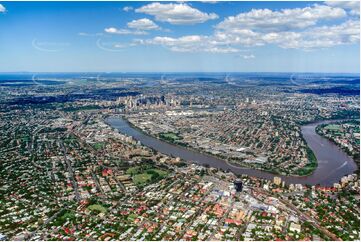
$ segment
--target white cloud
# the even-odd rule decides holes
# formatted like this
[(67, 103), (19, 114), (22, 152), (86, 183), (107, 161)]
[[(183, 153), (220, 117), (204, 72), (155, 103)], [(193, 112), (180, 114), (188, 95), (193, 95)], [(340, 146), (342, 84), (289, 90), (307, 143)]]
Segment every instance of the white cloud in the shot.
[(259, 46), (269, 44), (274, 44), (282, 48), (291, 48), (309, 50), (319, 48), (327, 48), (339, 45), (345, 45), (359, 42), (359, 34), (360, 25), (359, 21), (350, 20), (338, 25), (316, 27), (308, 28), (307, 30), (299, 32), (289, 31), (271, 32), (265, 33), (255, 32), (251, 30), (220, 32), (216, 33), (213, 37), (216, 42), (234, 46)]
[[(350, 20), (341, 24), (329, 26), (313, 27), (301, 32), (286, 31), (262, 33), (244, 29), (242, 30), (227, 32), (221, 32), (217, 31), (211, 36), (190, 35), (177, 38), (163, 36), (159, 36), (148, 40), (137, 40), (139, 44), (147, 44), (160, 45), (177, 52), (199, 52), (222, 53), (235, 53), (242, 52), (244, 47), (252, 47), (273, 44), (282, 48), (289, 49), (297, 49), (310, 50), (322, 48), (328, 48), (340, 45), (344, 45), (358, 43), (360, 38), (359, 34), (360, 25), (359, 21)], [(244, 55), (243, 58), (248, 59), (255, 58), (251, 55)]]
[(203, 3), (215, 4), (219, 2), (220, 1), (214, 0), (207, 0), (209, 1), (205, 0), (207, 1), (200, 1)]
[(281, 36), (272, 42), (277, 43), (284, 48), (293, 48), (308, 49), (323, 48), (327, 48), (339, 45), (344, 45), (349, 44), (358, 43), (360, 38), (360, 22), (358, 21), (350, 20), (339, 25), (316, 27), (312, 28), (304, 32), (300, 33), (285, 33)]
[(324, 5), (315, 5), (311, 7), (288, 9), (284, 9), (280, 11), (273, 11), (269, 9), (253, 9), (250, 11), (245, 13), (241, 13), (236, 16), (230, 16), (216, 26), (219, 29), (227, 30), (230, 29), (256, 29), (263, 32), (270, 31), (284, 31), (292, 29), (301, 29), (315, 25), (316, 25), (317, 21), (325, 19), (338, 19), (346, 16), (346, 12), (341, 8), (336, 8)]
[(127, 23), (127, 25), (130, 29), (131, 28), (139, 30), (153, 30), (160, 29), (158, 25), (156, 24), (151, 20), (146, 18), (142, 18), (142, 19), (133, 20), (133, 21)]
[(261, 34), (250, 29), (229, 29), (226, 31), (220, 31), (216, 30), (213, 36), (214, 41), (220, 44), (227, 44), (249, 46), (259, 46), (264, 45), (264, 43), (263, 36), (266, 34)]
[(326, 1), (325, 4), (329, 5), (329, 6), (342, 8), (348, 10), (349, 10), (352, 15), (360, 15), (360, 2), (358, 1)]
[(267, 44), (274, 44), (284, 48), (295, 48), (304, 49), (325, 48), (339, 45), (355, 43), (358, 38), (359, 32), (359, 22), (350, 20), (338, 25), (330, 26), (326, 25), (321, 27), (317, 26), (319, 20), (329, 20), (342, 18), (346, 16), (346, 12), (342, 8), (323, 5), (314, 5), (310, 7), (290, 9), (285, 9), (278, 11), (274, 11), (267, 9), (254, 10), (234, 16), (229, 17), (217, 25), (213, 37), (215, 41), (234, 46), (259, 46)]
[(125, 6), (123, 9), (123, 11), (128, 12), (134, 9), (132, 8), (134, 7), (129, 6)]
[[(235, 53), (242, 52), (245, 47), (253, 47), (267, 45), (271, 44), (282, 48), (293, 49), (311, 50), (322, 48), (328, 48), (340, 45), (357, 44), (360, 38), (360, 24), (359, 19), (356, 20), (351, 18), (339, 24), (331, 25), (324, 20), (331, 20), (340, 18), (345, 19), (345, 10), (323, 5), (314, 5), (311, 7), (291, 9), (286, 9), (279, 11), (265, 10), (252, 10), (248, 12), (240, 14), (234, 17), (229, 17), (217, 25), (215, 27), (213, 34), (209, 35), (191, 35), (174, 38), (176, 37), (159, 36), (152, 39), (137, 41), (141, 44), (151, 44), (164, 46), (172, 51), (185, 52)], [(251, 55), (240, 55), (247, 60), (255, 57)]]
[(1, 4), (0, 5), (0, 13), (2, 13), (6, 12), (6, 8)]
[(105, 32), (111, 34), (128, 35), (146, 35), (147, 33), (147, 32), (139, 30), (122, 29), (118, 29), (114, 27), (109, 27), (104, 29)]
[(236, 53), (242, 51), (236, 48), (224, 45), (219, 45), (211, 40), (208, 36), (192, 35), (184, 36), (178, 38), (166, 37), (162, 37), (158, 36), (152, 39), (144, 41), (138, 41), (138, 43), (143, 44), (150, 44), (161, 45), (173, 51), (178, 52), (199, 52), (222, 53)]
[(148, 40), (144, 43), (151, 44), (155, 44), (162, 45), (168, 47), (173, 50), (179, 50), (184, 49), (185, 52), (187, 48), (188, 50), (192, 49), (196, 47), (203, 42), (206, 37), (197, 35), (190, 35), (188, 36), (184, 36), (179, 38), (165, 37), (158, 36), (150, 40)]
[(218, 18), (218, 15), (214, 13), (205, 13), (188, 5), (184, 3), (172, 3), (164, 4), (155, 2), (157, 3), (151, 3), (144, 6), (135, 10), (135, 12), (148, 14), (154, 16), (157, 21), (166, 22), (177, 25), (184, 24), (192, 24), (201, 23)]

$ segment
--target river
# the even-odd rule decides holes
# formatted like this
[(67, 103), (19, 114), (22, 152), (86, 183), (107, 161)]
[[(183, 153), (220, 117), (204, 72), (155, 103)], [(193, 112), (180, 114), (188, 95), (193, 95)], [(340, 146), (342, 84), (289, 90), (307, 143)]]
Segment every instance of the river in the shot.
[(311, 175), (302, 177), (277, 175), (268, 172), (250, 168), (246, 168), (235, 166), (215, 157), (182, 147), (165, 142), (145, 134), (133, 127), (125, 120), (120, 117), (111, 117), (107, 119), (107, 123), (122, 133), (130, 136), (139, 141), (144, 145), (154, 149), (162, 153), (175, 157), (179, 157), (187, 161), (200, 164), (207, 164), (211, 167), (218, 168), (231, 171), (236, 174), (248, 174), (246, 175), (272, 180), (274, 176), (280, 177), (288, 184), (305, 184), (314, 185), (319, 184), (325, 186), (332, 186), (334, 182), (339, 182), (342, 177), (346, 175), (351, 174), (357, 169), (355, 162), (348, 155), (327, 139), (320, 136), (316, 133), (315, 128), (320, 124), (333, 122), (331, 121), (321, 121), (312, 123), (302, 126), (301, 132), (308, 145), (313, 151), (318, 161), (318, 167)]

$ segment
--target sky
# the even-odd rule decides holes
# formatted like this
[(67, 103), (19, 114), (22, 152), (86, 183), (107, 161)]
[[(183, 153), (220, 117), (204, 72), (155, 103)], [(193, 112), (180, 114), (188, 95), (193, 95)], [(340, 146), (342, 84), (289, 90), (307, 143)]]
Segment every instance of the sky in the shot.
[(163, 72), (289, 72), (360, 73), (360, 9), (358, 1), (309, 2), (305, 1), (279, 2), (219, 2), (213, 1), (193, 2), (12, 2), (0, 1), (0, 72)]

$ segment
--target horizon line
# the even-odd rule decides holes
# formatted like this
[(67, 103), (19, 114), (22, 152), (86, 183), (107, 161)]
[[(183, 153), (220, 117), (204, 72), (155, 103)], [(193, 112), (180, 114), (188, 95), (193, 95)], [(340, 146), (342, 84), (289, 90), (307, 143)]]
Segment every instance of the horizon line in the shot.
[(323, 74), (349, 74), (360, 75), (360, 72), (326, 72), (304, 71), (54, 71), (6, 71), (4, 72), (0, 71), (0, 75), (3, 74), (35, 74), (33, 73), (42, 74), (58, 74), (60, 73), (65, 74), (63, 73), (75, 74), (79, 73), (83, 74), (87, 73), (91, 74), (91, 73), (124, 74), (162, 74), (167, 73), (171, 74), (178, 73), (210, 73), (214, 74), (221, 73), (273, 73), (281, 73), (285, 74), (296, 73), (300, 73)]

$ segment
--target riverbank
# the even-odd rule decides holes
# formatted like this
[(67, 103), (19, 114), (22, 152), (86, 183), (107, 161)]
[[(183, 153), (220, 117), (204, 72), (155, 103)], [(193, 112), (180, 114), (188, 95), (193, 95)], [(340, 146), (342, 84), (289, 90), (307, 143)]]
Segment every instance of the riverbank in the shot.
[[(199, 149), (197, 149), (187, 145), (183, 145), (176, 143), (170, 141), (161, 137), (156, 136), (148, 133), (138, 127), (132, 123), (127, 119), (124, 117), (122, 117), (123, 120), (127, 122), (129, 126), (135, 129), (145, 135), (161, 141), (167, 143), (171, 145), (178, 146), (194, 152), (197, 152), (205, 156), (207, 156), (211, 158), (219, 159), (231, 166), (235, 168), (247, 169), (251, 169), (268, 172), (275, 175), (279, 175), (290, 176), (285, 174), (281, 174), (268, 170), (257, 167), (246, 166), (238, 165), (234, 163), (233, 163), (224, 157), (219, 155), (209, 153)], [(195, 162), (184, 160), (182, 160), (189, 163), (193, 163)], [(292, 176), (297, 176), (296, 174), (292, 174)]]
[[(341, 150), (348, 154), (351, 157), (360, 169), (360, 149), (359, 138), (355, 138), (355, 136), (345, 137), (349, 134), (360, 133), (359, 125), (360, 119), (349, 119), (347, 120), (337, 120), (334, 122), (327, 124), (321, 124), (316, 127), (316, 133), (321, 136), (333, 143)], [(330, 125), (345, 125), (343, 124), (353, 125), (357, 128), (354, 130), (347, 130), (346, 132), (337, 130), (329, 130), (328, 133), (323, 129)], [(348, 143), (342, 143), (339, 141), (345, 140), (346, 138)], [(333, 135), (332, 132), (337, 132)]]
[[(294, 173), (289, 173), (277, 172), (276, 170), (272, 170), (257, 166), (248, 165), (241, 162), (238, 163), (222, 155), (213, 154), (203, 150), (204, 149), (198, 149), (188, 145), (188, 144), (184, 143), (172, 142), (171, 140), (163, 138), (163, 135), (158, 136), (148, 133), (142, 129), (138, 127), (131, 122), (125, 117), (121, 117), (133, 128), (146, 135), (162, 141), (172, 145), (183, 147), (189, 150), (200, 153), (204, 155), (218, 159), (220, 159), (225, 162), (229, 165), (238, 168), (251, 169), (268, 172), (275, 175), (282, 176), (304, 177), (310, 175), (314, 172), (318, 165), (316, 156), (311, 149), (307, 146), (307, 155), (309, 162), (303, 167), (299, 169)], [(306, 142), (301, 133), (301, 138)], [(307, 123), (311, 124), (312, 122)]]
[(332, 186), (334, 182), (338, 182), (342, 177), (353, 173), (357, 168), (354, 161), (341, 151), (332, 143), (316, 134), (314, 126), (321, 122), (318, 122), (302, 126), (302, 133), (307, 143), (313, 151), (318, 161), (318, 165), (314, 172), (310, 175), (301, 177), (295, 176), (276, 175), (266, 171), (249, 168), (239, 167), (232, 166), (223, 160), (183, 147), (177, 146), (149, 136), (130, 124), (121, 117), (116, 118), (108, 117), (107, 123), (121, 132), (130, 136), (139, 141), (144, 145), (165, 154), (175, 157), (179, 157), (182, 159), (190, 162), (230, 171), (236, 174), (246, 174), (248, 175), (271, 180), (276, 176), (281, 177), (286, 183), (301, 184)]

